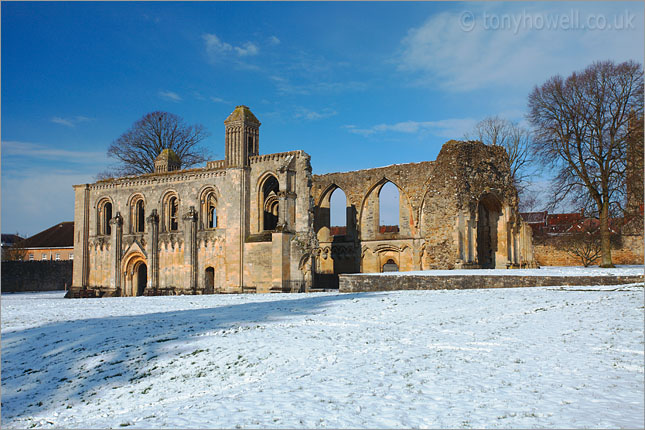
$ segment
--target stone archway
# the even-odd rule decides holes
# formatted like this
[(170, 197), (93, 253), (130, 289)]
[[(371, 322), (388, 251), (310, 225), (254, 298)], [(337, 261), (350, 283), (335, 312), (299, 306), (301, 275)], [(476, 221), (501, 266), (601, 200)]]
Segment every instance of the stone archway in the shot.
[(140, 296), (144, 294), (145, 289), (147, 285), (147, 265), (143, 262), (139, 262), (136, 267), (133, 281), (134, 283), (133, 288), (133, 292), (137, 295), (135, 296)]
[(124, 259), (124, 274), (123, 278), (124, 282), (123, 287), (123, 296), (129, 296), (131, 297), (144, 295), (148, 280), (148, 269), (147, 262), (143, 254), (136, 252)]

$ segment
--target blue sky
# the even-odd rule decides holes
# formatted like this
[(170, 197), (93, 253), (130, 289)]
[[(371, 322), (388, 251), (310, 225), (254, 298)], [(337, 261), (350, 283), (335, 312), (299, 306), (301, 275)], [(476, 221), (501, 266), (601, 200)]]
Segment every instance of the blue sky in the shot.
[(247, 104), (261, 121), (260, 153), (303, 149), (311, 155), (314, 174), (435, 159), (444, 141), (461, 138), (477, 121), (492, 114), (523, 122), (529, 90), (557, 73), (565, 75), (602, 59), (643, 61), (643, 2), (507, 3), (410, 2), (252, 3), (202, 2), (190, 3), (72, 2), (66, 3), (2, 2), (1, 46), (2, 232), (32, 235), (60, 221), (73, 220), (73, 184), (93, 182), (96, 174), (113, 162), (105, 156), (108, 145), (145, 113), (158, 109), (176, 113), (190, 123), (202, 123), (212, 135), (204, 142), (215, 160), (223, 158), (224, 120), (237, 104)]

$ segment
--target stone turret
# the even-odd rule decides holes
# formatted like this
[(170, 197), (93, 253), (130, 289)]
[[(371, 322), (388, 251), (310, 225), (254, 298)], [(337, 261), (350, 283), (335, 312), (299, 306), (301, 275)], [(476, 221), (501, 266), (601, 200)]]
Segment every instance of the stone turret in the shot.
[(172, 171), (179, 170), (181, 166), (181, 162), (179, 158), (175, 152), (171, 149), (163, 149), (155, 160), (154, 167), (155, 173), (164, 173)]
[(247, 106), (239, 105), (235, 109), (224, 122), (225, 126), (225, 161), (227, 167), (245, 167), (249, 165), (249, 157), (254, 156), (259, 154), (259, 128), (261, 124)]

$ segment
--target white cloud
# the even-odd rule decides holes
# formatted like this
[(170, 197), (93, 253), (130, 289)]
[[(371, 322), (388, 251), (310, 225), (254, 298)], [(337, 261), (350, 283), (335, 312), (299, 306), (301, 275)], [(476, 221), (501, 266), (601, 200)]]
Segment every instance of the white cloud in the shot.
[(281, 42), (279, 38), (273, 35), (269, 38), (269, 43), (272, 45), (279, 45)]
[[(554, 3), (468, 3), (469, 10), (464, 6), (461, 11), (440, 13), (432, 16), (420, 27), (410, 29), (407, 36), (402, 40), (402, 51), (398, 59), (398, 69), (411, 74), (418, 85), (440, 87), (454, 91), (467, 91), (490, 87), (512, 87), (529, 88), (558, 73), (565, 75), (585, 67), (594, 61), (608, 59), (623, 61), (630, 59), (641, 60), (644, 47), (642, 6), (628, 5), (623, 8), (603, 3), (558, 4)], [(564, 17), (579, 17), (575, 24), (585, 25), (589, 19), (601, 17), (611, 24), (630, 10), (634, 11), (634, 28), (618, 30), (585, 30), (578, 28), (563, 28)], [(546, 22), (559, 22), (559, 28), (554, 24), (548, 29)], [(507, 30), (502, 26), (502, 19), (511, 25)]]
[(257, 55), (259, 51), (259, 48), (254, 44), (250, 42), (246, 42), (243, 46), (244, 47), (236, 47), (234, 48), (238, 55), (241, 56), (250, 56)]
[(323, 93), (336, 93), (346, 91), (361, 91), (367, 89), (367, 84), (359, 81), (336, 82), (330, 81), (316, 81), (300, 84), (293, 84), (288, 79), (278, 75), (274, 75), (269, 77), (275, 84), (278, 91), (285, 94), (307, 95)]
[(178, 102), (182, 100), (181, 95), (180, 97), (177, 93), (170, 91), (160, 91), (159, 90), (158, 95), (163, 98), (174, 102)]
[(76, 172), (59, 172), (54, 170), (33, 168), (26, 170), (24, 175), (18, 176), (6, 176), (3, 171), (2, 186), (2, 222), (3, 230), (12, 232), (16, 231), (29, 236), (62, 221), (72, 221), (74, 217), (74, 193), (72, 185), (93, 182), (93, 174)]
[(304, 108), (298, 108), (293, 116), (297, 119), (316, 120), (331, 117), (337, 115), (337, 113), (334, 109), (325, 108), (320, 111), (314, 111)]
[(230, 44), (223, 42), (214, 34), (207, 34), (202, 35), (203, 40), (205, 41), (207, 53), (212, 56), (213, 55), (218, 54), (232, 50), (232, 46)]
[(55, 116), (50, 119), (51, 122), (68, 127), (73, 128), (78, 124), (84, 122), (90, 121), (93, 119), (83, 116), (77, 116), (69, 118), (65, 118), (57, 116)]
[(228, 101), (218, 97), (210, 97), (210, 100), (216, 103), (222, 103), (227, 104), (231, 102), (228, 102)]
[(348, 125), (344, 126), (349, 132), (365, 136), (369, 136), (380, 133), (401, 133), (408, 134), (427, 133), (442, 137), (454, 139), (459, 139), (477, 123), (477, 120), (470, 118), (456, 118), (434, 121), (407, 121), (390, 124), (380, 124), (367, 128), (359, 128), (354, 125)]
[(101, 163), (107, 160), (105, 152), (94, 152), (78, 151), (61, 149), (33, 143), (17, 141), (2, 141), (2, 153), (3, 157), (8, 156), (17, 156), (25, 158), (32, 158), (52, 160), (61, 160), (75, 162), (97, 162)]
[(215, 34), (206, 33), (201, 36), (205, 43), (206, 52), (211, 62), (215, 63), (220, 61), (228, 55), (233, 53), (240, 57), (256, 56), (259, 52), (259, 47), (254, 43), (249, 41), (240, 46), (234, 46), (228, 43), (224, 42)]

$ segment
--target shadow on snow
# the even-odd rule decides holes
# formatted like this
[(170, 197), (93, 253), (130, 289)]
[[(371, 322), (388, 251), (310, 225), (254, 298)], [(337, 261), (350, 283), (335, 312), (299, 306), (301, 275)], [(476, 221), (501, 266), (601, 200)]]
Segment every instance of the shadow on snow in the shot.
[[(286, 316), (306, 315), (335, 301), (365, 297), (367, 293), (319, 296), (307, 298), (236, 304), (197, 309), (124, 316), (116, 316), (57, 322), (38, 327), (2, 333), (2, 412), (4, 420), (37, 413), (44, 410), (65, 408), (64, 399), (90, 399), (93, 394), (108, 386), (130, 384), (148, 375), (146, 367), (151, 360), (177, 352), (170, 352), (168, 347), (173, 344), (180, 344), (194, 336), (209, 332), (273, 321)], [(112, 299), (97, 299), (105, 302)]]

